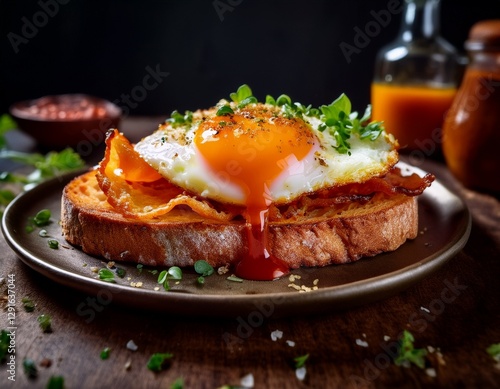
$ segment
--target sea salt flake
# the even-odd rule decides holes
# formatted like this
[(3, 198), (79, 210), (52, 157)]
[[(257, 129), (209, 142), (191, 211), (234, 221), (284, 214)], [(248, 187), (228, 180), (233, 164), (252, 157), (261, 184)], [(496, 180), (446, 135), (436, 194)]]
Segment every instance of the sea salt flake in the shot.
[(127, 349), (128, 349), (132, 351), (136, 351), (138, 348), (138, 347), (133, 340), (129, 340), (126, 345)]
[(271, 333), (271, 338), (274, 342), (275, 341), (282, 338), (283, 336), (283, 331), (277, 330), (276, 330)]
[(295, 373), (298, 380), (303, 381), (305, 379), (307, 371), (305, 366), (303, 366), (295, 370)]
[(289, 347), (294, 347), (296, 343), (295, 342), (291, 340), (287, 340), (286, 342)]
[(361, 339), (356, 339), (356, 344), (359, 346), (363, 347), (367, 347), (369, 346), (368, 342), (365, 341)]
[(436, 370), (433, 368), (427, 368), (425, 371), (428, 376), (432, 377), (436, 377), (437, 375)]
[(250, 373), (241, 378), (240, 383), (242, 387), (247, 388), (253, 388), (254, 386), (254, 379), (253, 374)]

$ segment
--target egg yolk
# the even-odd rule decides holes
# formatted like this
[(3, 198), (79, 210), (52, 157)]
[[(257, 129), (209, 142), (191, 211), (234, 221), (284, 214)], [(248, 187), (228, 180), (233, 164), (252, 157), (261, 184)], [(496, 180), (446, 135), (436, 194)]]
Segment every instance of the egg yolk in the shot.
[(210, 117), (202, 122), (196, 132), (194, 140), (196, 147), (212, 172), (220, 179), (238, 186), (245, 192), (246, 219), (251, 225), (248, 235), (248, 256), (240, 261), (235, 270), (237, 275), (247, 279), (266, 280), (278, 278), (288, 272), (288, 267), (280, 260), (269, 253), (267, 246), (267, 216), (270, 203), (269, 188), (277, 177), (286, 173), (290, 157), (299, 161), (308, 155), (313, 147), (318, 141), (305, 122), (298, 118), (287, 118), (276, 115), (268, 109), (258, 109), (246, 108), (230, 115)]

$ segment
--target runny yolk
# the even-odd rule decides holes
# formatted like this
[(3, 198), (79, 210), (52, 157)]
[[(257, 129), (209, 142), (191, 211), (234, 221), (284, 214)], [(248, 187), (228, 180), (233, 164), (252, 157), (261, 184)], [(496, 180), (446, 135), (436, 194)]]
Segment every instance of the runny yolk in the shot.
[(268, 189), (279, 175), (287, 171), (287, 159), (293, 157), (300, 162), (310, 151), (317, 140), (305, 123), (300, 119), (294, 118), (274, 117), (270, 111), (247, 108), (231, 115), (212, 117), (201, 123), (196, 133), (194, 141), (199, 151), (212, 171), (216, 176), (241, 188), (245, 194), (246, 220), (252, 227), (248, 229), (248, 254), (236, 265), (235, 274), (242, 278), (256, 280), (273, 280), (289, 272), (288, 266), (282, 261), (269, 253), (267, 238), (267, 219), (269, 207), (272, 201)]

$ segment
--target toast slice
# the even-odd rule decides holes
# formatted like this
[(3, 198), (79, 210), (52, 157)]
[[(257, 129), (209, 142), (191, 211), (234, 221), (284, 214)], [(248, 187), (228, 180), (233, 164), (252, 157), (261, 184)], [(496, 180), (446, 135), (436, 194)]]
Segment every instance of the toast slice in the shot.
[[(87, 254), (115, 261), (127, 261), (152, 266), (192, 266), (196, 260), (204, 259), (215, 267), (236, 264), (247, 252), (246, 225), (244, 221), (221, 222), (205, 218), (185, 207), (178, 207), (162, 217), (149, 220), (126, 218), (112, 207), (99, 187), (95, 175), (95, 171), (90, 171), (72, 180), (63, 190), (61, 222), (63, 236), (69, 243), (80, 248)], [(269, 248), (272, 254), (286, 262), (290, 268), (322, 266), (352, 262), (364, 257), (395, 250), (407, 240), (415, 238), (418, 232), (418, 211), (417, 198), (400, 194), (390, 196), (378, 194), (366, 203), (355, 203), (338, 208), (303, 216), (299, 219), (274, 221), (269, 223)]]

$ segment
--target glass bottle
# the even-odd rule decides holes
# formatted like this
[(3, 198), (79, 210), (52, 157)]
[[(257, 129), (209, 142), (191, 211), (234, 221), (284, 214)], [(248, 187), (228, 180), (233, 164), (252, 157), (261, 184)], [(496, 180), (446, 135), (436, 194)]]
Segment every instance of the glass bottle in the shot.
[(471, 29), (465, 45), (469, 58), (469, 64), (465, 70), (464, 77), (453, 103), (446, 117), (443, 129), (443, 154), (450, 170), (464, 185), (468, 187), (500, 193), (500, 183), (499, 179), (500, 165), (500, 20), (487, 20), (476, 23)]
[(459, 76), (459, 56), (453, 46), (440, 36), (439, 23), (440, 0), (404, 0), (402, 23), (399, 33), (395, 41), (384, 47), (377, 54), (375, 65), (375, 72), (371, 88), (372, 119), (384, 122), (386, 131), (393, 134), (398, 140), (402, 151), (422, 150), (426, 156), (434, 155), (441, 150), (441, 129), (445, 113), (449, 108), (455, 95)]

